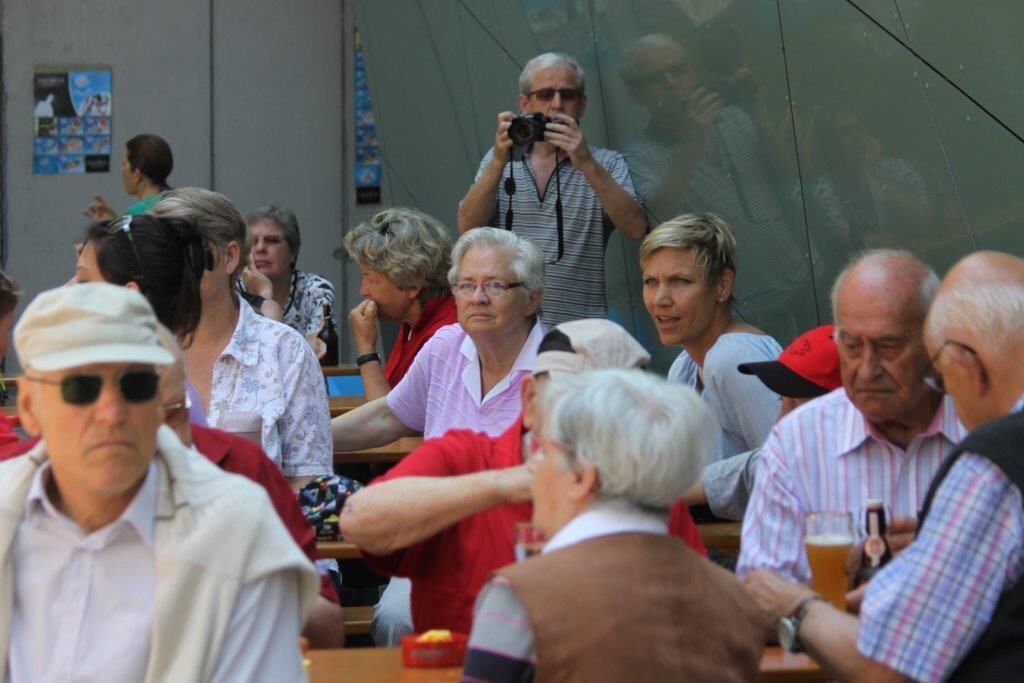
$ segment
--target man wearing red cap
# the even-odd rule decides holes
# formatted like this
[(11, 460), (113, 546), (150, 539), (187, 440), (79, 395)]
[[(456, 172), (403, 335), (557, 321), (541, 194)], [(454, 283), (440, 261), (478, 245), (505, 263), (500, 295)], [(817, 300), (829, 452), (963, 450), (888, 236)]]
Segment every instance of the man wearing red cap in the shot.
[[(828, 324), (813, 329), (796, 338), (780, 355), (777, 360), (742, 364), (737, 367), (741, 373), (757, 376), (767, 387), (782, 397), (782, 406), (778, 417), (779, 421), (794, 409), (816, 397), (824, 395), (841, 386), (838, 349), (833, 338), (834, 325)], [(686, 505), (707, 504), (718, 518), (742, 520), (752, 491), (761, 448), (757, 448), (708, 465), (703, 471), (701, 477), (684, 498)]]

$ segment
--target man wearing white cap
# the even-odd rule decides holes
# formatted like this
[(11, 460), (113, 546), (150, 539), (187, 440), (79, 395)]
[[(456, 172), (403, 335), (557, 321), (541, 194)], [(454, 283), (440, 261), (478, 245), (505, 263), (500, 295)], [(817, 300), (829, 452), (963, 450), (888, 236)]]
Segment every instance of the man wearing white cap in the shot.
[(0, 657), (11, 681), (64, 680), (165, 681), (294, 680), (304, 677), (296, 641), (319, 585), (314, 568), (293, 543), (260, 486), (225, 472), (185, 448), (169, 428), (163, 427), (156, 368), (174, 360), (159, 344), (153, 311), (138, 291), (96, 282), (44, 292), (29, 305), (15, 331), (15, 346), (25, 375), (18, 382), (18, 409), (26, 432), (43, 440), (25, 455), (0, 463)]
[(552, 372), (578, 373), (589, 369), (642, 367), (651, 357), (621, 326), (607, 320), (587, 319), (564, 323), (549, 331), (540, 344), (532, 375), (524, 379), (522, 387), (523, 416), (502, 435), (495, 438), (467, 430), (454, 430), (424, 444), (370, 486), (353, 495), (346, 503), (340, 522), (344, 537), (362, 548), (366, 562), (379, 573), (412, 578), (412, 616), (416, 631), (441, 627), (469, 633), (475, 597), (493, 571), (514, 561), (515, 529), (517, 522), (529, 522), (532, 516), (530, 485), (532, 473), (524, 462), (531, 451), (530, 432), (539, 426), (538, 397)]

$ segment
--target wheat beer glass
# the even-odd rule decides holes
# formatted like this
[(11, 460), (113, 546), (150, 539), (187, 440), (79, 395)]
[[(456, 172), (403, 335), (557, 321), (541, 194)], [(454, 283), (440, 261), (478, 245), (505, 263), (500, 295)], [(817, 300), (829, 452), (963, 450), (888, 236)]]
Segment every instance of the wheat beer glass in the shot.
[(854, 541), (852, 515), (848, 512), (817, 512), (808, 514), (805, 518), (805, 531), (804, 542), (811, 573), (811, 585), (813, 590), (830, 602), (839, 610), (846, 611), (845, 595), (848, 588), (848, 579), (846, 573), (846, 559)]

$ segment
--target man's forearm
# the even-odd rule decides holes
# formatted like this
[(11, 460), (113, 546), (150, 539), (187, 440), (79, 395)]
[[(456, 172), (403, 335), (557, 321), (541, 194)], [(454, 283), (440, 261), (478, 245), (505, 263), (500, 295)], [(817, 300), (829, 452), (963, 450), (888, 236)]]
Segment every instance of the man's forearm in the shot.
[(344, 507), (340, 520), (341, 531), (345, 539), (372, 554), (383, 555), (427, 539), (467, 517), (505, 502), (505, 498), (492, 471), (449, 477), (404, 477), (383, 482), (361, 490), (349, 498)]
[(801, 626), (799, 637), (808, 653), (831, 675), (839, 680), (851, 682), (890, 683), (909, 681), (905, 676), (875, 661), (863, 656), (857, 648), (857, 637), (858, 621), (856, 617), (839, 611), (821, 602), (811, 604)]
[(491, 162), (477, 181), (473, 183), (459, 205), (457, 221), (460, 234), (476, 227), (485, 226), (492, 217), (504, 163), (496, 162), (493, 157)]
[(594, 160), (580, 169), (595, 193), (603, 209), (617, 229), (628, 239), (640, 239), (646, 234), (646, 217), (642, 208), (635, 198), (613, 179), (604, 167)]

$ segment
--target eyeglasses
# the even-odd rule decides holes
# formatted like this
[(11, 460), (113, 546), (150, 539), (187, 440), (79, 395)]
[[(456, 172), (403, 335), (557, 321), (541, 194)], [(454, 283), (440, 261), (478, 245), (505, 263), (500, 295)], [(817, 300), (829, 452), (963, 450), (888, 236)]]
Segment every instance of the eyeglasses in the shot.
[(456, 296), (464, 298), (469, 298), (474, 295), (478, 287), (482, 287), (487, 298), (499, 298), (505, 295), (509, 290), (523, 286), (523, 282), (517, 282), (507, 283), (503, 281), (489, 281), (481, 283), (476, 283), (468, 281), (458, 281), (452, 287), (452, 291)]
[(126, 236), (131, 249), (135, 257), (138, 268), (139, 285), (144, 281), (144, 276), (141, 257), (134, 242), (131, 230), (132, 215), (126, 215), (110, 222), (107, 227), (106, 232), (110, 235), (121, 233)]
[(563, 102), (570, 102), (575, 101), (581, 97), (581, 93), (579, 89), (575, 88), (563, 88), (559, 89), (553, 88), (542, 88), (528, 93), (528, 97), (536, 97), (539, 101), (546, 102), (553, 100), (556, 93), (558, 94)]
[[(70, 405), (86, 406), (94, 403), (100, 395), (104, 381), (103, 376), (92, 374), (75, 374), (66, 376), (59, 380), (52, 380), (27, 375), (23, 376), (28, 380), (60, 387), (63, 400)], [(129, 370), (118, 371), (114, 378), (125, 401), (129, 403), (142, 403), (153, 399), (157, 392), (159, 381), (158, 374), (151, 370)]]
[(930, 360), (929, 372), (922, 379), (923, 384), (928, 388), (940, 394), (945, 394), (946, 390), (943, 377), (937, 369), (935, 364), (944, 349), (949, 345), (953, 345), (970, 354), (976, 357), (977, 353), (974, 349), (967, 345), (953, 340), (945, 340)]
[(668, 80), (676, 80), (680, 79), (686, 75), (689, 69), (688, 64), (678, 63), (668, 65), (663, 68), (653, 71), (649, 73), (636, 76), (635, 80), (638, 84), (645, 85), (659, 84)]
[(179, 426), (187, 420), (189, 412), (192, 406), (191, 396), (186, 392), (182, 401), (170, 404), (163, 405), (164, 415), (164, 423), (173, 428)]

